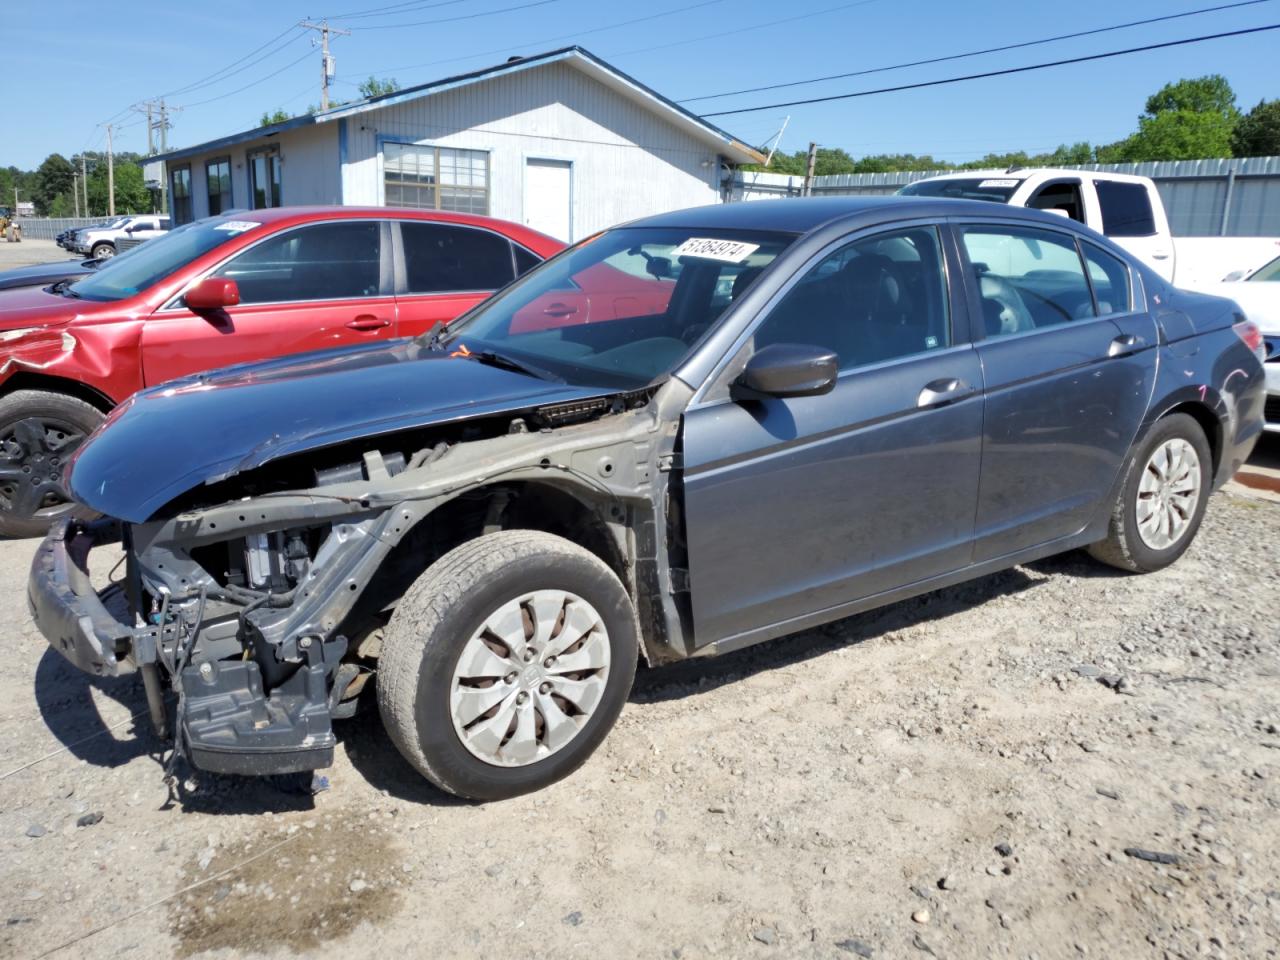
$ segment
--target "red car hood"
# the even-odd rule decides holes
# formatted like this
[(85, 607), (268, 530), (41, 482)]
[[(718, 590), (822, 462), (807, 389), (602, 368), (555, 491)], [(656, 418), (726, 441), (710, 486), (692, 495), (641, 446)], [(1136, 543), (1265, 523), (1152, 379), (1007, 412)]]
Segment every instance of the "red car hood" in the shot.
[(115, 305), (109, 303), (81, 300), (45, 292), (44, 287), (7, 289), (0, 291), (0, 329), (5, 331), (29, 327), (39, 327), (64, 324), (81, 314), (98, 311)]

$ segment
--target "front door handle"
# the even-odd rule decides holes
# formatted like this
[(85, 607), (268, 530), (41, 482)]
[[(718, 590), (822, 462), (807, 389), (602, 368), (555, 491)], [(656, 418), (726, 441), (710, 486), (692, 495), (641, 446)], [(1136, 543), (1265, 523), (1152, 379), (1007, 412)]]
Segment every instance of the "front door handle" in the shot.
[(353, 330), (362, 331), (372, 331), (390, 326), (391, 320), (368, 314), (363, 314), (358, 316), (346, 323), (347, 327)]
[(1123, 334), (1114, 338), (1110, 343), (1108, 349), (1108, 357), (1121, 357), (1132, 353), (1140, 349), (1145, 343), (1145, 339), (1138, 335), (1128, 334)]
[(918, 408), (927, 408), (945, 405), (971, 396), (976, 392), (974, 388), (964, 380), (957, 378), (944, 378), (930, 382), (923, 387), (918, 397), (917, 404)]
[(1162, 251), (1152, 253), (1152, 257), (1155, 259), (1160, 260), (1170, 259), (1169, 258), (1171, 254), (1168, 252)]

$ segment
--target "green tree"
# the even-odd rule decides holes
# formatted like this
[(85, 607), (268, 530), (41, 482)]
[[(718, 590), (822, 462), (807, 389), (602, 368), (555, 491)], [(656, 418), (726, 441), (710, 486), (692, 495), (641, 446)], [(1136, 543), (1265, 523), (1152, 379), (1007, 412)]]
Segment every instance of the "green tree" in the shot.
[(61, 194), (70, 194), (74, 180), (72, 167), (69, 161), (59, 153), (49, 155), (42, 163), (36, 172), (36, 184), (33, 198), (37, 211), (47, 216), (54, 199)]
[(1230, 120), (1239, 119), (1235, 94), (1226, 78), (1216, 73), (1197, 78), (1185, 79), (1169, 83), (1147, 99), (1145, 106), (1147, 117), (1171, 111), (1190, 111), (1196, 113), (1217, 113)]
[(1232, 88), (1224, 77), (1215, 74), (1197, 78), (1185, 79), (1167, 84), (1146, 100), (1146, 113), (1139, 117), (1139, 129), (1126, 139), (1098, 149), (1099, 162), (1131, 162), (1230, 157), (1232, 153), (1232, 136), (1240, 117)]
[[(146, 213), (152, 211), (152, 195), (146, 187), (141, 166), (135, 163), (124, 162), (114, 164), (115, 210), (117, 214)], [(104, 214), (108, 211), (107, 167), (104, 162), (93, 167), (88, 179), (88, 191), (89, 207), (93, 214)]]
[(1240, 157), (1280, 155), (1280, 100), (1262, 100), (1240, 120), (1233, 131), (1232, 142), (1233, 155)]
[(384, 80), (380, 80), (370, 75), (367, 80), (361, 82), (358, 86), (361, 96), (366, 99), (385, 95), (396, 92), (401, 88), (396, 78), (388, 78)]
[(284, 122), (292, 118), (292, 115), (280, 108), (278, 108), (272, 113), (264, 111), (259, 121), (259, 126), (267, 126)]

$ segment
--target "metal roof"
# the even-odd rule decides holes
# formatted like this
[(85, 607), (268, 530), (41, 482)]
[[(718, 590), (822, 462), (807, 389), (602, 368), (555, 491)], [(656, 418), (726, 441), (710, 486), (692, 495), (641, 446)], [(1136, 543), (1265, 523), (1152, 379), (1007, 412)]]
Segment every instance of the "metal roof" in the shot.
[(332, 108), (328, 111), (296, 117), (284, 122), (260, 127), (155, 156), (149, 159), (168, 161), (216, 150), (244, 142), (272, 136), (302, 126), (326, 123), (358, 114), (558, 62), (568, 63), (649, 110), (666, 115), (669, 121), (704, 141), (712, 144), (736, 163), (757, 163), (765, 161), (765, 156), (713, 124), (691, 112), (581, 47), (575, 45), (521, 58), (514, 58), (503, 63)]

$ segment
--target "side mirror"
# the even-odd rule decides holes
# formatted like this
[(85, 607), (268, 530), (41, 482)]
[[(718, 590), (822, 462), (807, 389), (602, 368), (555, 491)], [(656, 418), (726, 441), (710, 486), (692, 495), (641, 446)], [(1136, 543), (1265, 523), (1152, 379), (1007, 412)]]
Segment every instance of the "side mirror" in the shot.
[(184, 297), (187, 308), (194, 312), (217, 311), (240, 304), (240, 296), (236, 280), (219, 277), (206, 277), (188, 290)]
[(834, 351), (817, 346), (796, 344), (772, 344), (761, 349), (752, 356), (733, 385), (731, 395), (736, 399), (753, 399), (767, 396), (783, 398), (826, 394), (834, 388), (838, 372), (838, 358)]

